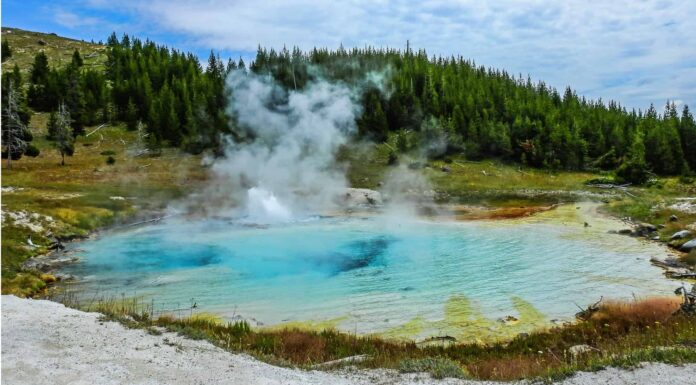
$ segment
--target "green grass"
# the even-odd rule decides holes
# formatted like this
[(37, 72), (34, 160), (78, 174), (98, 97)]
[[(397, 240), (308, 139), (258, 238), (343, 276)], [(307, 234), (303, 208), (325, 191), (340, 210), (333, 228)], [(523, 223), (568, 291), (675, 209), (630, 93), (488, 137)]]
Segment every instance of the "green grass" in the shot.
[(409, 359), (402, 360), (399, 364), (399, 371), (405, 373), (429, 373), (432, 377), (437, 379), (450, 378), (465, 378), (469, 376), (463, 368), (456, 362), (447, 358), (437, 357), (436, 358), (428, 357), (427, 358)]
[[(423, 174), (441, 199), (445, 199), (452, 203), (461, 203), (486, 204), (497, 207), (536, 204), (549, 204), (587, 199), (588, 194), (595, 199), (601, 199), (604, 195), (608, 199), (616, 195), (611, 192), (588, 188), (584, 182), (602, 175), (579, 172), (552, 172), (548, 170), (526, 168), (496, 160), (488, 160), (477, 162), (471, 162), (460, 156), (451, 156), (444, 160), (436, 160), (426, 161), (406, 155), (400, 155), (398, 163), (402, 166), (407, 166), (412, 163), (421, 163), (422, 167), (419, 172)], [(385, 176), (400, 166), (388, 164), (390, 145), (383, 144), (374, 146), (350, 146), (339, 153), (339, 159), (348, 163), (348, 178), (351, 186), (378, 189)], [(443, 167), (447, 167), (450, 171), (442, 172)]]
[[(106, 46), (62, 37), (48, 33), (31, 32), (15, 28), (2, 27), (2, 40), (7, 41), (12, 52), (12, 56), (2, 64), (4, 71), (11, 70), (15, 64), (19, 66), (22, 75), (27, 75), (37, 53), (43, 51), (48, 57), (50, 66), (60, 68), (70, 63), (73, 53), (76, 49), (80, 52), (86, 68), (103, 68), (106, 58)], [(44, 41), (44, 45), (39, 43)]]
[[(42, 152), (37, 158), (24, 157), (12, 163), (12, 169), (7, 169), (7, 162), (2, 162), (2, 187), (13, 187), (21, 190), (2, 193), (3, 212), (23, 212), (40, 214), (43, 218), (36, 222), (43, 226), (43, 230), (37, 232), (8, 218), (2, 224), (2, 292), (25, 296), (40, 293), (45, 286), (38, 283), (36, 272), (22, 272), (21, 264), (29, 257), (45, 253), (50, 242), (49, 235), (62, 239), (68, 239), (87, 236), (91, 231), (129, 221), (136, 215), (145, 215), (159, 211), (171, 200), (180, 197), (198, 185), (206, 176), (205, 170), (200, 167), (200, 157), (187, 155), (175, 149), (165, 149), (160, 157), (134, 157), (130, 155), (136, 144), (136, 135), (120, 126), (105, 127), (88, 137), (78, 137), (74, 156), (66, 158), (66, 166), (60, 166), (60, 155), (45, 138), (46, 114), (34, 114), (29, 125), (35, 138), (34, 143)], [(112, 165), (106, 165), (107, 156), (101, 154), (105, 152), (113, 153), (118, 162)], [(27, 239), (30, 235), (37, 248), (28, 248)], [(96, 127), (88, 127), (86, 132), (92, 132)]]
[[(689, 239), (670, 241), (671, 236), (676, 232), (688, 228), (696, 223), (696, 214), (686, 213), (669, 207), (680, 202), (678, 198), (696, 196), (696, 184), (682, 178), (672, 177), (674, 178), (661, 178), (657, 183), (639, 188), (632, 188), (633, 196), (626, 196), (620, 200), (615, 200), (606, 206), (606, 211), (617, 217), (627, 217), (636, 222), (650, 223), (659, 227), (657, 234), (661, 241), (667, 242), (672, 246), (677, 247)], [(696, 265), (696, 258), (682, 253), (679, 255), (682, 261), (693, 266)], [(676, 216), (677, 220), (670, 220), (671, 216)]]

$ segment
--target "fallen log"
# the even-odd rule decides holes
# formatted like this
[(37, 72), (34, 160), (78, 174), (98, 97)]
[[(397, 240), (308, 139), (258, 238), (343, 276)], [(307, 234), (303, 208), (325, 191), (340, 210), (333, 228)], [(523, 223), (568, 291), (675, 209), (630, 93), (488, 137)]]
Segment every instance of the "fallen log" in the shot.
[(457, 340), (456, 338), (448, 335), (443, 335), (445, 336), (435, 336), (422, 340), (424, 341), (417, 342), (417, 344), (424, 344), (432, 342), (439, 342), (437, 341), (444, 342), (456, 342)]
[(696, 279), (696, 273), (672, 273), (668, 275), (670, 278), (681, 279)]
[(323, 369), (340, 365), (347, 364), (357, 363), (365, 361), (370, 358), (370, 355), (365, 354), (352, 356), (317, 364), (311, 366), (312, 369)]
[(97, 127), (96, 129), (85, 135), (85, 137), (88, 137), (93, 134), (100, 130), (102, 128), (109, 125), (106, 123), (104, 123)]
[(599, 305), (602, 301), (603, 299), (603, 295), (597, 302), (591, 305), (584, 309), (579, 306), (580, 310), (582, 310), (575, 315), (577, 319), (585, 321), (589, 320), (592, 316), (592, 315), (598, 311), (599, 311), (600, 307)]

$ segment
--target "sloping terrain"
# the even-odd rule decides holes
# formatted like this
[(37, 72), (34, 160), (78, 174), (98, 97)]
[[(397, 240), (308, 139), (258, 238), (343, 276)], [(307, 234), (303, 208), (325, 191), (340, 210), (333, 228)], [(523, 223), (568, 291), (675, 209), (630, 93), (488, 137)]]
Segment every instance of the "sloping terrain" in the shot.
[(75, 50), (79, 51), (87, 68), (94, 67), (98, 68), (103, 66), (106, 60), (106, 46), (59, 36), (51, 33), (47, 34), (6, 27), (2, 27), (2, 40), (7, 41), (12, 52), (12, 56), (3, 63), (3, 71), (11, 70), (16, 63), (23, 75), (29, 72), (36, 54), (42, 50), (47, 56), (50, 65), (60, 67), (69, 63)]

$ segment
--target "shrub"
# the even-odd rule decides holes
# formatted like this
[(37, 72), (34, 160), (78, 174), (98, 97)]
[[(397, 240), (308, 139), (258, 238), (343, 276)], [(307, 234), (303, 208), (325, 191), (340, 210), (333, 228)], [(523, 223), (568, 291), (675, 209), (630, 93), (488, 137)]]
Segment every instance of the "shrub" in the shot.
[(399, 371), (406, 373), (421, 372), (425, 372), (430, 373), (433, 378), (440, 379), (451, 377), (452, 378), (463, 378), (467, 377), (467, 374), (463, 368), (456, 362), (446, 358), (437, 357), (435, 358), (407, 359), (400, 362), (399, 367)]
[(100, 153), (100, 155), (105, 156), (111, 156), (116, 154), (115, 151), (111, 150), (105, 150)]
[(389, 165), (394, 165), (398, 164), (398, 156), (394, 150), (390, 150), (388, 154), (388, 158), (387, 163)]
[(692, 250), (686, 256), (682, 257), (682, 261), (687, 264), (693, 267), (694, 266), (696, 266), (696, 249)]
[(114, 165), (116, 162), (115, 158), (112, 157), (114, 156), (109, 156), (106, 160), (107, 165)]
[(38, 156), (40, 154), (40, 150), (38, 148), (31, 144), (29, 144), (26, 149), (25, 151), (25, 155), (27, 156), (34, 157)]

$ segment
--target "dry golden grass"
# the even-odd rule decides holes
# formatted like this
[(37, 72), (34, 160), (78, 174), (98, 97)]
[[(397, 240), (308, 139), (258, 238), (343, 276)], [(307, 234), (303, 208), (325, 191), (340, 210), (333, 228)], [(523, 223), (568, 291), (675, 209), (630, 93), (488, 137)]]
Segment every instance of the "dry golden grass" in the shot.
[(617, 301), (608, 301), (600, 306), (599, 310), (591, 316), (592, 321), (602, 324), (608, 324), (610, 321), (613, 327), (621, 327), (626, 330), (632, 327), (643, 327), (665, 322), (678, 310), (681, 302), (680, 297), (652, 297), (638, 301), (629, 302)]

